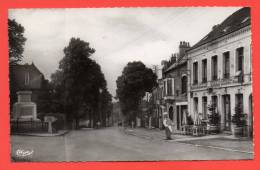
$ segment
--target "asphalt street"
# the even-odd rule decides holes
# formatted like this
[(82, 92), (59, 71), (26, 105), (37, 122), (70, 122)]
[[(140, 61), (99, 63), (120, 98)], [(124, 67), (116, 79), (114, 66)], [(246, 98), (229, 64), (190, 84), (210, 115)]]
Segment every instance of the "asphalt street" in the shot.
[(243, 153), (230, 150), (226, 150), (215, 148), (204, 147), (199, 145), (195, 145), (174, 141), (169, 142), (164, 140), (151, 140), (131, 135), (126, 135), (123, 131), (116, 127), (111, 128), (99, 129), (85, 129), (72, 131), (63, 136), (47, 137), (19, 136), (11, 136), (11, 145), (12, 157), (17, 157), (16, 153), (18, 149), (33, 151), (29, 161), (41, 162), (52, 161), (156, 161), (160, 160), (164, 161), (171, 160), (219, 160), (242, 159), (253, 159), (253, 153)]

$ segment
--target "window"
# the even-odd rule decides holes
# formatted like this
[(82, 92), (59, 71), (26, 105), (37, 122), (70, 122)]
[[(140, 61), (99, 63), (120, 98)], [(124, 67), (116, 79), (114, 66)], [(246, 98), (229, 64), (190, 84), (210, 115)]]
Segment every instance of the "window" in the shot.
[(166, 96), (166, 87), (167, 89), (166, 85), (166, 81), (163, 81), (164, 86), (163, 87), (163, 96)]
[(236, 69), (237, 71), (241, 71), (242, 74), (243, 70), (243, 63), (244, 53), (244, 49), (242, 46), (240, 49), (239, 47), (236, 51), (236, 66), (237, 64)]
[(218, 76), (218, 68), (217, 64), (218, 66), (217, 56), (213, 56), (212, 59), (212, 80), (217, 80)]
[(240, 49), (239, 47), (236, 51), (236, 72), (237, 70), (236, 75), (238, 77), (238, 81), (242, 83), (243, 81), (243, 67), (244, 53), (244, 49), (242, 46)]
[(197, 84), (198, 82), (198, 62), (194, 62), (193, 65), (193, 84)]
[(167, 94), (168, 96), (172, 96), (173, 95), (172, 90), (173, 92), (172, 85), (172, 79), (167, 79)]
[(174, 79), (172, 78), (167, 78), (163, 80), (164, 84), (164, 96), (173, 96), (174, 92), (173, 90), (174, 88)]
[(208, 97), (204, 96), (202, 98), (202, 112), (203, 116), (202, 114), (204, 120), (205, 119), (207, 118), (207, 98)]
[(228, 79), (230, 76), (230, 52), (227, 52), (223, 53), (223, 78)]
[(212, 105), (216, 107), (217, 109), (218, 105), (218, 100), (217, 96), (212, 96)]
[(25, 75), (25, 85), (29, 85), (30, 83), (30, 79), (29, 72), (26, 72)]
[(198, 98), (196, 97), (194, 97), (193, 100), (194, 113), (196, 113), (197, 115), (198, 111)]
[(182, 90), (182, 94), (187, 93), (187, 76), (183, 76), (181, 82), (183, 83), (181, 84)]
[(242, 108), (243, 111), (243, 94), (236, 94), (236, 105), (240, 105)]
[(202, 60), (202, 81), (203, 83), (207, 82), (207, 59), (203, 59), (205, 60)]

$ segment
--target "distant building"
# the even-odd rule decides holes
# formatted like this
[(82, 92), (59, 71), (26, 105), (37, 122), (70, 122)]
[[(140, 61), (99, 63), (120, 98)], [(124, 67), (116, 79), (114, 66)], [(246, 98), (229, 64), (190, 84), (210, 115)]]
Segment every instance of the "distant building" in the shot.
[(171, 64), (170, 65), (168, 64), (163, 70), (163, 94), (167, 111), (169, 114), (169, 118), (174, 122), (175, 126), (174, 125), (175, 130), (181, 130), (181, 128), (183, 124), (184, 114), (187, 114), (188, 108), (187, 97), (188, 83), (188, 79), (189, 73), (187, 69), (187, 59), (186, 52), (190, 47), (189, 43), (184, 41), (181, 41), (179, 47), (179, 52), (173, 55), (170, 60)]
[(188, 60), (189, 62), (188, 67), (191, 72), (189, 80), (189, 84), (190, 84), (188, 97), (189, 111), (193, 116), (199, 113), (201, 113), (205, 119), (207, 116), (207, 105), (211, 103), (215, 104), (219, 113), (221, 114), (221, 129), (227, 132), (231, 132), (231, 118), (234, 113), (234, 109), (237, 104), (241, 104), (244, 112), (248, 115), (248, 119), (249, 133), (252, 135), (252, 86), (252, 64), (251, 35), (250, 8), (246, 7), (237, 11), (227, 18), (220, 24), (213, 27), (212, 31), (196, 44), (188, 50)]
[(113, 106), (112, 117), (113, 123), (119, 124), (117, 123), (123, 122), (124, 118), (124, 117), (121, 110), (120, 105), (120, 103), (118, 102), (113, 102)]
[(156, 128), (162, 128), (162, 115), (164, 106), (163, 101), (164, 103), (163, 96), (163, 80), (162, 73), (163, 65), (156, 65), (158, 66), (154, 66), (153, 70), (154, 72), (157, 76), (157, 80), (158, 86), (153, 88), (152, 93), (152, 98), (151, 96), (152, 103), (154, 107), (153, 106), (152, 122), (152, 126)]

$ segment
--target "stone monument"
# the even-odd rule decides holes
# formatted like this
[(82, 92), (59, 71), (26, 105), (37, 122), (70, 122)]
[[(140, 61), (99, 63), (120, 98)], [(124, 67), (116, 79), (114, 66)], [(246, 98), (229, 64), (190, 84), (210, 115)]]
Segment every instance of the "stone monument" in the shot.
[(37, 118), (37, 107), (35, 103), (31, 101), (31, 96), (32, 92), (30, 91), (18, 91), (17, 93), (18, 97), (18, 101), (13, 105), (13, 113), (12, 120), (25, 121), (39, 121), (41, 120)]

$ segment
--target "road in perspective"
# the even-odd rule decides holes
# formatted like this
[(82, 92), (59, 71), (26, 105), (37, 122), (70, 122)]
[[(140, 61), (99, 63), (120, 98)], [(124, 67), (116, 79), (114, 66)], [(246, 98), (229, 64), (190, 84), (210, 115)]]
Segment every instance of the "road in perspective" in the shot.
[[(124, 128), (110, 127), (111, 128), (99, 129), (84, 129), (75, 131), (71, 131), (67, 134), (63, 136), (49, 137), (21, 136), (15, 135), (11, 136), (12, 150), (12, 154), (13, 156), (18, 149), (29, 150), (33, 150), (33, 154), (30, 161), (42, 162), (49, 161), (148, 161), (163, 160), (161, 161), (170, 160), (198, 160), (243, 159), (253, 159), (253, 153), (240, 151), (233, 149), (224, 149), (220, 147), (210, 147), (203, 145), (202, 141), (200, 146), (197, 142), (192, 143), (190, 139), (188, 143), (176, 140), (168, 141), (161, 139), (154, 139), (141, 137), (137, 135), (130, 135), (124, 132)], [(247, 146), (242, 141), (238, 141), (246, 147), (252, 148), (251, 144)]]

